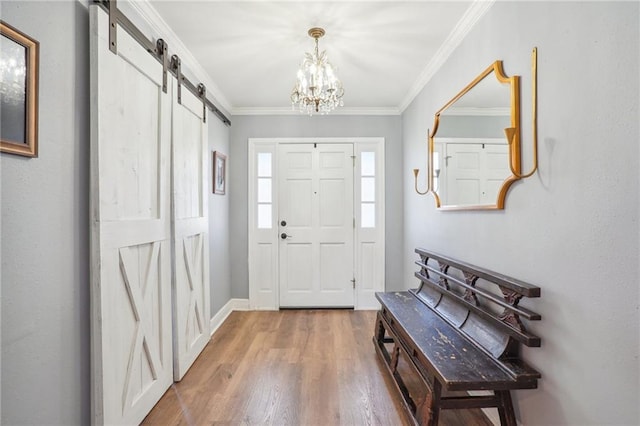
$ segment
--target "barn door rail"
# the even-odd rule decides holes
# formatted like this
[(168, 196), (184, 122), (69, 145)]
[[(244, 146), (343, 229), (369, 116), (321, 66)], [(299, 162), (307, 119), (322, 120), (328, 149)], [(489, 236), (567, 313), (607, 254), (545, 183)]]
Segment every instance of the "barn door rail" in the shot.
[[(202, 83), (195, 84), (182, 74), (182, 69), (180, 58), (176, 55), (169, 56), (168, 49), (168, 44), (161, 38), (154, 42), (145, 36), (127, 17), (117, 6), (117, 0), (92, 0), (93, 4), (97, 4), (107, 12), (109, 16), (109, 48), (113, 53), (117, 53), (117, 27), (118, 25), (126, 31), (149, 53), (163, 65), (163, 91), (167, 93), (167, 74), (173, 75), (178, 80), (178, 91), (179, 103), (181, 100), (181, 88), (184, 87), (203, 102), (203, 108), (209, 108), (225, 125), (230, 126), (231, 122), (220, 109), (216, 107), (211, 100), (206, 97), (206, 88)], [(206, 123), (206, 114), (203, 114), (203, 119)]]

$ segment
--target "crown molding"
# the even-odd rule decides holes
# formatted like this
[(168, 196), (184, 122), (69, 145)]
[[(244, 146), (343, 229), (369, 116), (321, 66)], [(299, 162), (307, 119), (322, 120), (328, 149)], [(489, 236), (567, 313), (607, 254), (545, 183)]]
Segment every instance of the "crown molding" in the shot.
[[(125, 1), (153, 32), (156, 39), (161, 37), (168, 43), (170, 52), (180, 57), (187, 74), (191, 74), (195, 79), (206, 85), (208, 94), (217, 102), (219, 107), (225, 110), (232, 115), (301, 115), (298, 110), (293, 110), (289, 107), (233, 107), (220, 88), (210, 77), (191, 52), (159, 14), (148, 0)], [(491, 7), (496, 0), (474, 0), (417, 79), (401, 103), (396, 107), (360, 107), (338, 108), (329, 114), (333, 115), (401, 115), (441, 67), (478, 21)]]
[(137, 0), (126, 2), (148, 26), (153, 31), (153, 35), (156, 39), (161, 38), (168, 43), (170, 54), (177, 54), (181, 59), (183, 70), (186, 68), (186, 74), (192, 74), (194, 78), (206, 86), (207, 92), (218, 104), (217, 106), (228, 111), (232, 110), (231, 104), (198, 61), (187, 47), (180, 39), (152, 5), (146, 0)]
[(401, 113), (406, 109), (436, 73), (442, 66), (451, 54), (458, 46), (478, 21), (491, 7), (496, 0), (474, 0), (435, 54), (434, 56), (424, 69), (407, 94), (404, 99), (400, 104), (398, 108)]
[[(326, 115), (372, 115), (379, 116), (400, 115), (401, 111), (396, 107), (339, 107), (332, 111)], [(286, 115), (305, 116), (297, 109), (293, 109), (290, 107), (238, 107), (231, 110), (231, 116), (242, 115)], [(314, 116), (320, 116), (323, 114), (314, 114)]]

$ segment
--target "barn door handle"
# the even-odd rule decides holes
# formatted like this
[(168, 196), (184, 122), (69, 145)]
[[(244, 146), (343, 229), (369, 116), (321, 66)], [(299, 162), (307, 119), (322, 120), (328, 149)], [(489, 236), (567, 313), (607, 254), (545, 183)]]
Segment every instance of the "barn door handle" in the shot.
[(287, 233), (283, 233), (280, 235), (281, 239), (286, 240), (284, 239), (292, 238), (292, 236), (290, 235), (285, 234)]

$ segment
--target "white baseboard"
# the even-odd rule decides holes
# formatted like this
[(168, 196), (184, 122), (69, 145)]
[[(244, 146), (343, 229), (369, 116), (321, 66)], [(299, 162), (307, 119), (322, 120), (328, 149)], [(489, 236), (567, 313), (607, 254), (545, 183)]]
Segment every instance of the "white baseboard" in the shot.
[(210, 319), (210, 334), (213, 335), (214, 333), (222, 324), (230, 314), (231, 312), (236, 311), (244, 311), (249, 310), (249, 299), (231, 299)]
[[(495, 426), (499, 426), (501, 424), (500, 421), (498, 411), (496, 408), (482, 408), (482, 410), (485, 415)], [(468, 391), (468, 395), (475, 396), (492, 395), (492, 391)], [(522, 425), (521, 422), (516, 419), (517, 425), (520, 426)]]
[(496, 426), (500, 426), (500, 421), (499, 416), (496, 409), (487, 408), (483, 408), (481, 409), (487, 418)]

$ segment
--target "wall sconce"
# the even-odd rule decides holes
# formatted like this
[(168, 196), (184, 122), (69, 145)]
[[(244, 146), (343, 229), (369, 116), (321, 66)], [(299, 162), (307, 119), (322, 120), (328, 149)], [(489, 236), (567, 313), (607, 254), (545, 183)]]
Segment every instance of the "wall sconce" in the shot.
[(423, 192), (418, 189), (418, 179), (419, 169), (413, 169), (415, 186), (415, 191), (420, 195), (425, 195), (429, 192), (428, 185), (427, 186), (427, 190), (423, 191)]
[[(518, 179), (527, 178), (533, 175), (537, 171), (538, 165), (538, 161), (537, 157), (538, 149), (537, 124), (537, 47), (534, 47), (532, 53), (532, 132), (533, 136), (532, 140), (533, 158), (533, 167), (530, 172), (525, 174), (519, 173), (515, 170), (512, 163), (509, 163), (512, 174)], [(505, 128), (504, 130), (509, 146), (510, 151), (514, 143), (515, 143), (516, 129), (512, 128)]]
[[(430, 192), (430, 189), (429, 178), (427, 175), (427, 189), (423, 192), (418, 189), (418, 181), (419, 169), (415, 168), (414, 170), (413, 168), (414, 180), (414, 187), (416, 192), (420, 195), (425, 195)], [(429, 170), (430, 157), (429, 153), (430, 151), (428, 146), (427, 148), (427, 162), (428, 168)], [(428, 128), (427, 133), (427, 137), (430, 142), (430, 131)]]

